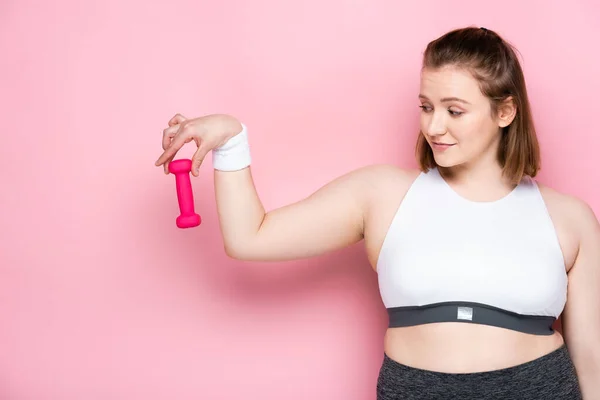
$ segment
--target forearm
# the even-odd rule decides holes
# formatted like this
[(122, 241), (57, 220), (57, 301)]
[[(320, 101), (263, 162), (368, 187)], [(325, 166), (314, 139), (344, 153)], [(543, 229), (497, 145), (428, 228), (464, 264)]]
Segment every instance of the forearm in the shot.
[(250, 167), (241, 170), (229, 172), (214, 170), (214, 182), (218, 216), (226, 253), (233, 257), (238, 258), (244, 246), (251, 242), (251, 239), (255, 237), (265, 216), (265, 211), (259, 197), (252, 178)]
[(579, 374), (579, 381), (583, 397), (583, 400), (591, 400), (600, 399), (600, 370), (593, 371), (589, 370), (591, 371), (586, 371)]
[(584, 360), (576, 360), (575, 365), (577, 370), (577, 374), (584, 400), (600, 399), (600, 357), (598, 356), (594, 357), (590, 355)]

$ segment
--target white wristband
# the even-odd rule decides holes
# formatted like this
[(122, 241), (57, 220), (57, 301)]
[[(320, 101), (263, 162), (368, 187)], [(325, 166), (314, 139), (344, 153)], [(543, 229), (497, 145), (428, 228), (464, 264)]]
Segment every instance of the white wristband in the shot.
[(235, 171), (243, 169), (250, 165), (251, 161), (247, 130), (246, 126), (242, 123), (242, 131), (236, 135), (232, 137), (220, 147), (213, 149), (212, 153), (213, 159), (213, 168), (222, 171)]

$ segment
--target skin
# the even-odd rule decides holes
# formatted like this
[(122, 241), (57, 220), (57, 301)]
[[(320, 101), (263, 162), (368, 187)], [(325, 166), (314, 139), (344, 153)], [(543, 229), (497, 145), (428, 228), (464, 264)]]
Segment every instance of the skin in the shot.
[[(566, 342), (576, 367), (585, 400), (600, 397), (600, 361), (600, 224), (589, 206), (581, 200), (539, 184), (559, 239), (569, 279), (568, 301), (563, 316), (563, 330), (550, 336), (537, 336), (489, 326), (458, 323), (439, 323), (387, 329), (383, 348), (391, 358), (401, 363), (423, 369), (452, 373), (486, 371), (513, 366), (535, 359), (556, 349)], [(419, 171), (401, 169), (391, 165), (371, 165), (350, 172), (328, 183), (309, 196), (295, 203), (266, 212), (258, 196), (249, 167), (233, 172), (214, 171), (217, 208), (226, 253), (235, 259), (255, 261), (284, 261), (317, 256), (363, 241), (372, 268), (376, 271), (379, 253), (394, 214)], [(454, 145), (443, 151), (435, 150), (434, 155), (444, 179), (460, 195), (473, 201), (494, 201), (507, 195), (515, 187), (503, 178), (496, 156), (502, 127), (509, 125), (518, 111), (509, 99), (494, 116), (491, 112), (490, 103), (468, 72), (453, 68), (422, 71), (420, 88), (421, 130), (430, 144), (445, 143)], [(193, 140), (199, 146), (193, 161), (195, 177), (207, 153), (241, 131), (241, 123), (229, 115), (211, 115), (190, 119), (178, 114), (172, 118), (163, 134), (163, 153), (155, 163), (165, 167), (184, 144)]]

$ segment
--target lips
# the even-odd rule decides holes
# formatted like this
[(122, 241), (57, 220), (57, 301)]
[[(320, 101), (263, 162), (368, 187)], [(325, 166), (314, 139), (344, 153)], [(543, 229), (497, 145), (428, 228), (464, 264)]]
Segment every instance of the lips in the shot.
[(454, 143), (450, 144), (448, 143), (444, 143), (432, 142), (431, 146), (433, 150), (439, 151), (443, 151), (448, 149), (454, 146), (456, 144)]

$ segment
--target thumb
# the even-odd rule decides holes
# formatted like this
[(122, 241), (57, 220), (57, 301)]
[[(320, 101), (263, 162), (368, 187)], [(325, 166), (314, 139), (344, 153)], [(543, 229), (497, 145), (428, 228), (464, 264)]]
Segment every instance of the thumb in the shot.
[(192, 158), (192, 162), (191, 171), (192, 175), (196, 177), (199, 175), (199, 169), (208, 152), (210, 149), (210, 147), (204, 144), (203, 144), (198, 147)]

